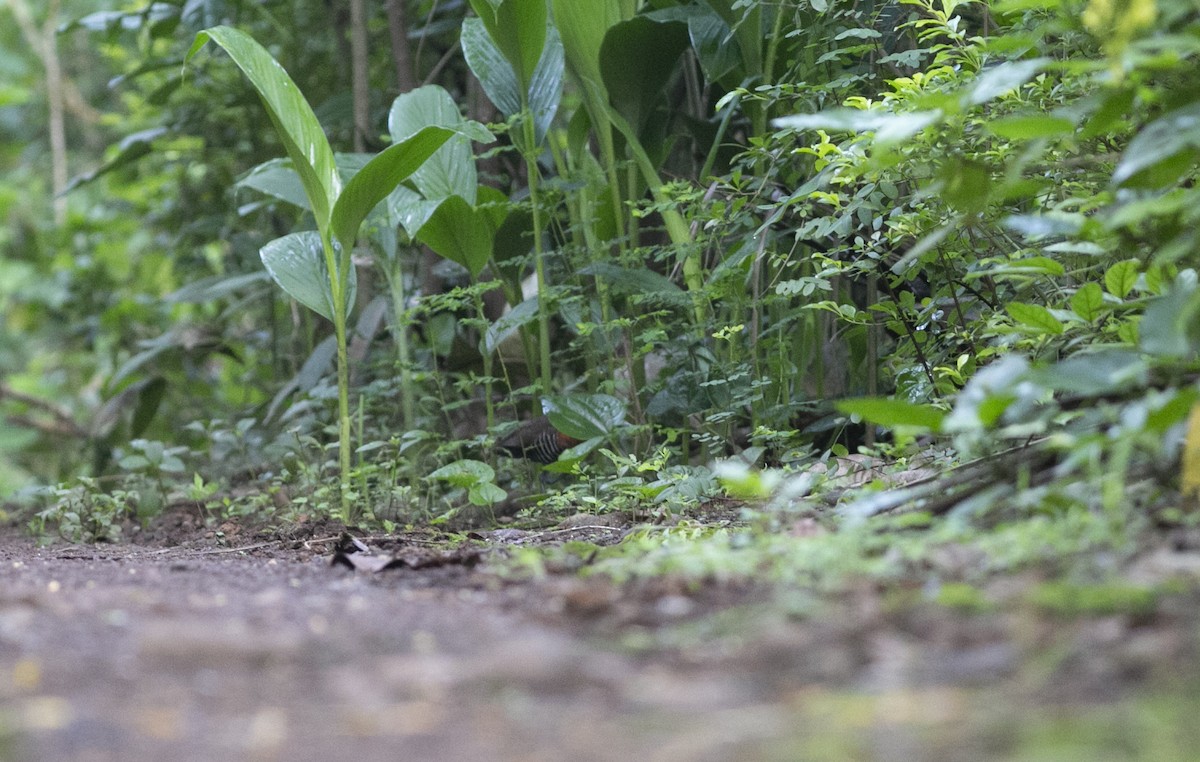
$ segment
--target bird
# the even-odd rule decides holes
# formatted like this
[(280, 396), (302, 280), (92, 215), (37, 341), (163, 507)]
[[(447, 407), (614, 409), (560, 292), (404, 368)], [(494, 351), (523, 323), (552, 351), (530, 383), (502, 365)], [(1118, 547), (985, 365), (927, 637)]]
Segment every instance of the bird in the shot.
[(555, 429), (547, 416), (542, 415), (527, 422), (497, 442), (496, 448), (513, 458), (524, 458), (542, 465), (546, 465), (555, 462), (563, 452), (581, 443), (581, 440), (571, 437)]

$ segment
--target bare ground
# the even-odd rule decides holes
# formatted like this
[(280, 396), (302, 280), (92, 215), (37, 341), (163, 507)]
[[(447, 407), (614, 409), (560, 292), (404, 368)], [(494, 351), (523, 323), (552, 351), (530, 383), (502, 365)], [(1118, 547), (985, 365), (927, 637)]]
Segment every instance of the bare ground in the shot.
[[(1192, 759), (1199, 742), (1197, 553), (1159, 547), (1138, 568), (1170, 569), (1182, 582), (1148, 612), (1061, 618), (1018, 605), (972, 615), (866, 585), (815, 602), (798, 591), (657, 581), (620, 587), (564, 574), (513, 582), (494, 573), (487, 560), (506, 535), (487, 535), (476, 549), (439, 554), (416, 537), (385, 542), (395, 567), (375, 572), (333, 563), (337, 528), (312, 527), (294, 537), (258, 534), (227, 524), (220, 534), (186, 520), (120, 545), (38, 547), (16, 529), (0, 530), (0, 760), (825, 760)], [(1034, 579), (1001, 579), (1016, 600)]]

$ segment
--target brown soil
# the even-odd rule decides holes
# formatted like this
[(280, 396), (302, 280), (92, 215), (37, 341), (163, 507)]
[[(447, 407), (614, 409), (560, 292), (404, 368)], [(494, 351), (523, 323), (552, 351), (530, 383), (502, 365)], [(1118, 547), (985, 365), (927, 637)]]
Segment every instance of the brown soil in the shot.
[[(1196, 585), (1185, 585), (1143, 614), (1059, 619), (1018, 606), (987, 614), (960, 613), (868, 586), (822, 601), (799, 591), (716, 585), (690, 586), (667, 580), (622, 586), (561, 573), (529, 582), (498, 577), (488, 559), (504, 544), (606, 536), (621, 527), (579, 526), (536, 537), (511, 530), (479, 535), (478, 547), (446, 553), (424, 536), (367, 539), (380, 562), (333, 563), (339, 532), (332, 526), (307, 526), (287, 537), (252, 532), (231, 524), (212, 530), (186, 518), (119, 545), (38, 547), (16, 529), (0, 531), (0, 760), (870, 760), (1067, 759), (1052, 750), (1098, 748), (1092, 759), (1185, 759), (1200, 739), (1195, 728)], [(1196, 568), (1194, 553), (1173, 551), (1151, 562)], [(1019, 590), (1032, 580), (997, 582)]]

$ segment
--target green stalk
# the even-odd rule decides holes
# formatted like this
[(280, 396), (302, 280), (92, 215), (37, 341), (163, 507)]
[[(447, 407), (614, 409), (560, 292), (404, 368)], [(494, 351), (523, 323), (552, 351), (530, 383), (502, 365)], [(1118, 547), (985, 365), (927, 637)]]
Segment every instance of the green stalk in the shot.
[(341, 518), (349, 526), (354, 520), (354, 512), (348, 496), (348, 489), (351, 470), (351, 425), (348, 396), (349, 384), (346, 314), (346, 292), (345, 285), (348, 281), (350, 261), (349, 253), (339, 258), (332, 241), (323, 235), (322, 240), (327, 269), (330, 274), (330, 291), (336, 344), (339, 428), (339, 457)]
[(406, 432), (413, 427), (415, 419), (415, 401), (412, 390), (411, 350), (407, 328), (408, 322), (403, 279), (404, 273), (397, 260), (393, 267), (384, 268), (388, 284), (394, 311), (393, 318), (394, 341), (396, 345), (398, 359), (400, 366), (401, 400), (402, 424)]
[(539, 194), (539, 181), (540, 177), (536, 153), (536, 134), (533, 116), (526, 101), (522, 110), (523, 145), (521, 153), (525, 159), (533, 222), (535, 266), (538, 300), (539, 356), (539, 376), (543, 395), (551, 391), (550, 339), (549, 334), (549, 316), (543, 245), (541, 233), (541, 214)]

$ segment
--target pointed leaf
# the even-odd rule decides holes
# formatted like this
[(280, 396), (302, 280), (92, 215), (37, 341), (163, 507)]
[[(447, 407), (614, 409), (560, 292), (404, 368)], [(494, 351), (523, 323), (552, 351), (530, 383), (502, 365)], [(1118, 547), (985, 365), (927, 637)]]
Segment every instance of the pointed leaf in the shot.
[(472, 8), (482, 21), (489, 35), (512, 67), (523, 90), (528, 90), (544, 46), (547, 24), (547, 13), (546, 0), (502, 0), (498, 3), (493, 0), (470, 0)]
[(625, 405), (618, 399), (606, 394), (592, 394), (590, 395), (574, 395), (548, 396), (543, 399), (543, 410), (554, 427), (560, 432), (575, 439), (582, 440), (607, 436), (623, 422), (625, 413)]
[(1064, 331), (1063, 324), (1047, 309), (1039, 305), (1019, 302), (1014, 302), (1007, 305), (1006, 309), (1010, 316), (1020, 325), (1037, 333), (1056, 335), (1060, 334)]
[(512, 66), (489, 36), (482, 22), (477, 17), (464, 20), (460, 39), (464, 55), (469, 67), (482, 86), (492, 103), (505, 117), (511, 117), (521, 111), (521, 85)]
[[(474, 204), (477, 181), (476, 169), (469, 139), (460, 133), (450, 137), (429, 159), (412, 173), (412, 182), (426, 199), (439, 199), (454, 195), (462, 197), (470, 204)], [(453, 99), (445, 89), (436, 85), (428, 85), (400, 95), (393, 102), (389, 115), (388, 126), (394, 143), (400, 143), (426, 127), (439, 126), (454, 129), (466, 123)]]
[[(315, 231), (304, 231), (273, 240), (260, 249), (260, 257), (271, 276), (287, 294), (314, 311), (332, 321), (334, 312), (331, 305), (330, 280), (320, 234)], [(347, 293), (347, 304), (352, 306), (354, 299), (354, 269), (350, 268), (350, 281)]]
[(310, 208), (307, 194), (299, 176), (293, 168), (290, 159), (276, 158), (254, 167), (237, 180), (234, 187), (238, 189), (249, 188), (304, 209)]
[(838, 410), (849, 415), (856, 415), (875, 424), (891, 428), (902, 426), (931, 431), (937, 431), (946, 415), (946, 411), (927, 405), (922, 405), (891, 398), (860, 398), (840, 401), (836, 405)]
[(332, 236), (342, 243), (345, 252), (352, 248), (359, 226), (368, 213), (441, 146), (454, 133), (442, 127), (427, 127), (404, 141), (394, 144), (377, 155), (350, 180), (338, 198), (332, 212), (331, 223)]
[(481, 272), (491, 255), (496, 228), (492, 224), (490, 213), (473, 207), (459, 196), (451, 196), (443, 201), (418, 233), (418, 238), (440, 255), (465, 267), (474, 278)]
[(1104, 304), (1103, 292), (1099, 284), (1093, 282), (1080, 287), (1072, 297), (1070, 303), (1072, 310), (1080, 317), (1089, 322), (1094, 322), (1101, 312)]
[(484, 337), (484, 351), (489, 354), (495, 351), (505, 341), (517, 332), (521, 327), (534, 321), (538, 315), (538, 297), (534, 295), (520, 303), (504, 314), (488, 327)]
[(189, 61), (210, 39), (221, 46), (249, 78), (259, 94), (292, 162), (302, 181), (319, 228), (324, 231), (328, 228), (334, 202), (341, 189), (332, 151), (313, 111), (291, 78), (263, 47), (247, 34), (228, 26), (217, 26), (198, 33), (187, 55)]
[(1139, 265), (1138, 261), (1130, 259), (1119, 262), (1113, 265), (1106, 271), (1104, 276), (1105, 288), (1113, 295), (1123, 299), (1131, 292), (1137, 281)]
[[(678, 22), (658, 23), (644, 17), (637, 17), (614, 25), (606, 34), (600, 50), (602, 75), (613, 105), (640, 134), (655, 111), (664, 101), (662, 90), (673, 75), (679, 58), (689, 43), (686, 25)], [(637, 65), (629, 65), (636, 60)]]

